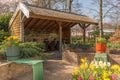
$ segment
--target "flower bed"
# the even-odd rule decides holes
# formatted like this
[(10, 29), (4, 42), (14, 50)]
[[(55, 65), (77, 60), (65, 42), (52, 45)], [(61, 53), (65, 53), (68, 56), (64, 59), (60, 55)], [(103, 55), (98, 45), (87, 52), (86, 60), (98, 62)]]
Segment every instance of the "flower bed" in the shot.
[(98, 61), (100, 62), (94, 61), (93, 61), (90, 63), (88, 62), (86, 58), (82, 58), (81, 61), (82, 62), (79, 67), (76, 67), (73, 72), (73, 80), (119, 80), (120, 78), (120, 66), (116, 64), (115, 65), (111, 65), (110, 62), (106, 62)]

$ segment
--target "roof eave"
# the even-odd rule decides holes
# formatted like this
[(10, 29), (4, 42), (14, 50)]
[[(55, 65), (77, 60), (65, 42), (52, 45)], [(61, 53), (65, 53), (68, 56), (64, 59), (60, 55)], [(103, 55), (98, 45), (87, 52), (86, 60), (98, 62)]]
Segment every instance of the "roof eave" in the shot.
[(30, 16), (30, 17), (34, 18), (38, 18), (50, 20), (54, 20), (63, 22), (67, 22), (80, 23), (84, 23), (91, 24), (98, 25), (98, 22), (94, 21), (94, 20), (90, 22), (88, 21), (84, 21), (76, 20), (66, 19), (55, 17), (45, 16), (31, 13)]

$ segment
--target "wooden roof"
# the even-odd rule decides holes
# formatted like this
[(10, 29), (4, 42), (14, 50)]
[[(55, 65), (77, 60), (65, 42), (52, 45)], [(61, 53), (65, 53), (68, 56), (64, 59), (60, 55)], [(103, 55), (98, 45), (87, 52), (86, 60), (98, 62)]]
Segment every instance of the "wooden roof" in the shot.
[(15, 12), (13, 16), (10, 21), (9, 26), (10, 28), (11, 26), (19, 12), (22, 11), (22, 12), (25, 17), (23, 21), (24, 21), (24, 25), (25, 29), (40, 30), (47, 30), (45, 29), (52, 30), (57, 30), (58, 28), (58, 26), (57, 21), (61, 21), (62, 23), (62, 25), (64, 29), (70, 27), (74, 26), (76, 24), (81, 23), (92, 24), (96, 24), (98, 23), (94, 20), (86, 16), (84, 16), (73, 14), (62, 12), (49, 9), (42, 8), (37, 6), (35, 6), (25, 3), (20, 3)]

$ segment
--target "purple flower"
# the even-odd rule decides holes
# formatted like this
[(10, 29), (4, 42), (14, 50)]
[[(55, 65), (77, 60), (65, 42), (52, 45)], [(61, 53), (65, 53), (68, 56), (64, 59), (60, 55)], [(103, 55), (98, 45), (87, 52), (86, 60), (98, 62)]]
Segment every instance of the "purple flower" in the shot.
[(100, 74), (99, 72), (98, 75), (99, 79), (101, 75)]

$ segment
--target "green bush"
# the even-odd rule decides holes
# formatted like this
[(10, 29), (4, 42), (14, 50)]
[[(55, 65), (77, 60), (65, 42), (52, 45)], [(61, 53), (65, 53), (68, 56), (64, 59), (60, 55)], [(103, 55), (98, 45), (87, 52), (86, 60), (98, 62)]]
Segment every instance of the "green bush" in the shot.
[(19, 45), (21, 49), (20, 50), (22, 55), (20, 56), (23, 58), (27, 58), (37, 56), (43, 56), (44, 49), (40, 47), (41, 45), (40, 44), (44, 45), (42, 43), (30, 42), (26, 42), (24, 43), (20, 43), (20, 45)]
[(0, 30), (0, 42), (2, 42), (5, 38), (6, 37), (10, 36), (11, 35), (7, 32), (3, 30)]
[[(89, 44), (85, 43), (87, 44), (78, 43), (76, 44), (69, 44), (69, 48), (76, 49), (74, 48), (79, 48), (83, 50), (86, 50), (94, 46), (93, 44)], [(68, 46), (67, 45), (67, 47), (68, 47)]]
[(114, 48), (112, 49), (116, 48), (120, 49), (120, 44), (117, 44), (107, 43), (107, 48)]
[(9, 22), (12, 16), (11, 14), (6, 14), (1, 16), (0, 17), (0, 30), (9, 31), (8, 26), (9, 26)]

